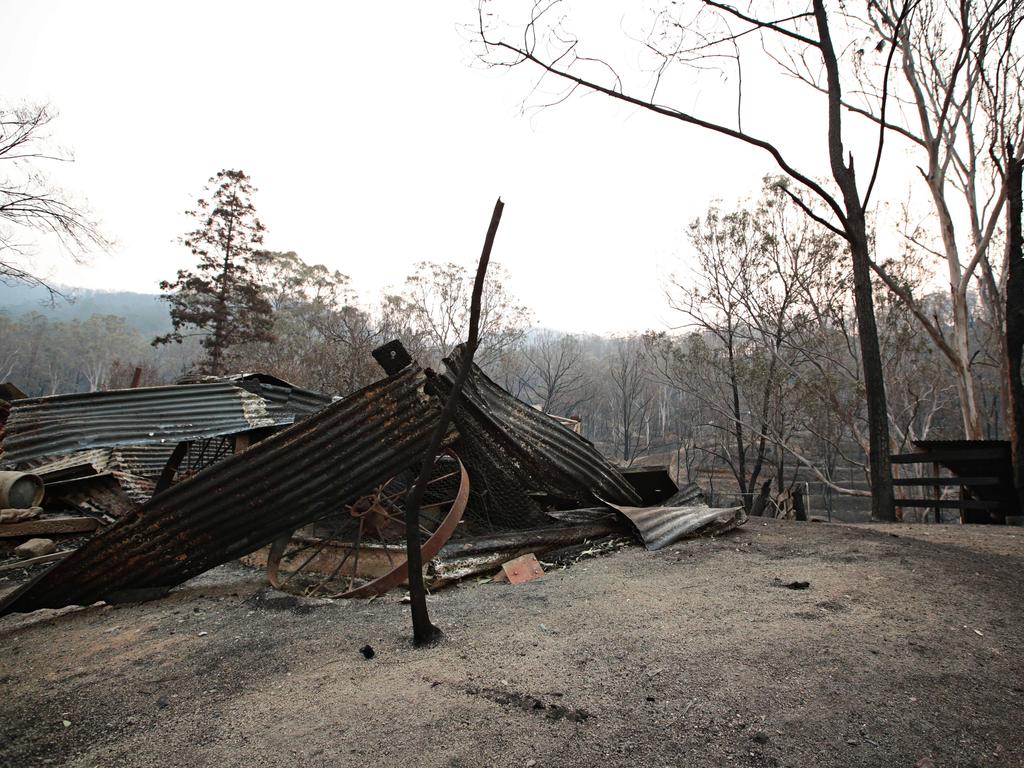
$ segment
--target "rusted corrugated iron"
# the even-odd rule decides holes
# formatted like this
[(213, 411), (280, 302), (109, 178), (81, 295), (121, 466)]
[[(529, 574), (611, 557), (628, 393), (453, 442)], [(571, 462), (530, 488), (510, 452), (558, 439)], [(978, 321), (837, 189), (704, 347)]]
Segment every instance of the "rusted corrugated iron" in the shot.
[(302, 388), (266, 374), (250, 373), (229, 377), (233, 383), (261, 397), (266, 401), (269, 412), (273, 415), (283, 414), (291, 416), (298, 420), (321, 410), (337, 399), (329, 395)]
[(96, 448), (60, 456), (36, 457), (19, 463), (19, 469), (30, 469), (45, 480), (54, 481), (105, 472), (109, 469), (113, 460), (113, 448)]
[(342, 503), (368, 491), (422, 458), (441, 408), (424, 393), (425, 376), (414, 367), (372, 385), (172, 487), (98, 535), (64, 561), (0, 602), (0, 614), (91, 603), (120, 592), (171, 587), (218, 565), (248, 553), (334, 510)]
[(270, 414), (263, 399), (230, 383), (180, 385), (64, 395), (15, 401), (6, 426), (6, 437), (0, 448), (0, 462), (15, 464), (38, 457), (51, 456), (94, 448), (124, 445), (175, 445), (179, 442), (242, 432), (263, 427), (283, 426), (294, 421), (292, 416)]
[(177, 380), (176, 384), (212, 383), (216, 382), (233, 384), (261, 397), (266, 401), (269, 412), (273, 415), (287, 415), (299, 419), (321, 410), (338, 398), (327, 394), (299, 387), (275, 376), (260, 372), (243, 372), (223, 376), (195, 375), (183, 377)]
[(155, 481), (119, 472), (104, 472), (96, 474), (46, 483), (46, 507), (53, 502), (64, 503), (79, 512), (111, 522), (126, 516), (151, 498)]
[(20, 466), (29, 468), (45, 482), (46, 498), (45, 507), (57, 502), (81, 512), (110, 522), (123, 516), (151, 498), (156, 480), (134, 471), (134, 466), (127, 464), (121, 454), (123, 448), (98, 448), (46, 460), (32, 460)]
[(646, 548), (651, 551), (658, 550), (675, 542), (692, 535), (707, 535), (721, 533), (732, 529), (746, 522), (746, 516), (741, 507), (731, 508), (710, 508), (705, 506), (661, 507), (628, 507), (611, 504), (611, 506), (620, 512), (633, 524)]
[[(638, 505), (642, 503), (638, 493), (590, 442), (546, 414), (518, 400), (487, 377), (477, 366), (473, 367), (462, 394), (465, 414), (474, 419), (508, 454), (506, 463), (519, 467), (521, 477), (527, 477), (531, 485), (526, 490), (545, 493), (579, 503), (581, 507), (593, 503), (595, 497), (621, 504)], [(461, 346), (443, 361), (450, 373), (435, 378), (446, 393), (461, 364)]]
[(173, 451), (175, 446), (167, 444), (161, 445), (143, 445), (121, 446), (115, 447), (112, 451), (112, 469), (155, 480), (158, 479)]
[(155, 481), (160, 475), (175, 447), (167, 445), (125, 446), (92, 449), (62, 456), (33, 459), (19, 464), (19, 469), (30, 469), (49, 483), (80, 477), (108, 472), (130, 475)]

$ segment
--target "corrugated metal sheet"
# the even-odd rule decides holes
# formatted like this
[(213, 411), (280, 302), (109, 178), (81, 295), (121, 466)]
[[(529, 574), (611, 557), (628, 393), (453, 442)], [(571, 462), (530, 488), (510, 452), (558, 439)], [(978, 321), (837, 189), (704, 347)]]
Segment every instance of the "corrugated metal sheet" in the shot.
[[(589, 441), (542, 412), (518, 400), (496, 384), (474, 365), (461, 396), (466, 409), (497, 442), (511, 454), (508, 458), (524, 471), (533, 485), (527, 490), (543, 492), (579, 502), (582, 507), (593, 502), (595, 497), (617, 503), (635, 505), (642, 503), (638, 493)], [(460, 346), (452, 355), (443, 361), (450, 373), (440, 378), (446, 392), (458, 371), (462, 355)]]
[(56, 457), (40, 457), (19, 463), (18, 469), (30, 469), (45, 479), (49, 476), (57, 477), (71, 473), (76, 467), (92, 467), (93, 473), (85, 472), (76, 474), (101, 473), (111, 471), (127, 473), (143, 478), (158, 479), (175, 446), (168, 444), (145, 446), (121, 446), (109, 448), (97, 448)]
[(299, 387), (273, 375), (257, 372), (244, 372), (217, 377), (213, 376), (190, 376), (179, 379), (178, 384), (224, 382), (233, 384), (261, 397), (266, 401), (269, 412), (273, 415), (289, 415), (299, 419), (321, 410), (338, 398), (333, 396)]
[(0, 462), (14, 464), (42, 456), (50, 456), (93, 448), (126, 445), (175, 445), (179, 442), (241, 432), (256, 428), (285, 425), (294, 421), (292, 416), (271, 416), (263, 399), (230, 383), (180, 385), (64, 395), (15, 401), (8, 420), (6, 437), (0, 448)]
[(47, 482), (46, 487), (47, 500), (57, 500), (71, 505), (78, 511), (109, 521), (120, 519), (151, 498), (155, 483), (151, 480), (119, 472), (102, 472), (102, 473), (56, 482)]
[(90, 540), (81, 548), (0, 603), (0, 614), (91, 603), (125, 590), (171, 587), (211, 568), (251, 552), (278, 537), (335, 510), (346, 501), (364, 493), (416, 462), (424, 453), (441, 408), (423, 392), (425, 378), (419, 369), (410, 369), (376, 383), (172, 487)]
[(692, 483), (688, 483), (681, 488), (672, 496), (663, 503), (663, 506), (678, 507), (704, 505), (705, 493), (699, 485)]
[[(45, 480), (50, 476), (57, 478), (63, 476), (94, 474), (105, 472), (110, 468), (113, 461), (113, 448), (95, 448), (60, 456), (35, 457), (19, 463), (18, 468), (24, 470), (30, 469)], [(75, 471), (81, 467), (83, 471)]]
[(118, 470), (138, 476), (155, 480), (159, 477), (176, 446), (167, 443), (160, 445), (142, 445), (120, 446), (113, 449), (112, 456)]
[(297, 387), (286, 382), (269, 377), (264, 374), (241, 374), (233, 381), (237, 385), (261, 397), (266, 401), (269, 412), (273, 415), (289, 415), (298, 420), (323, 409), (336, 399), (329, 395)]
[(54, 500), (69, 505), (78, 511), (110, 521), (121, 517), (151, 498), (156, 480), (128, 471), (118, 448), (100, 448), (75, 453), (52, 460), (26, 462), (21, 468), (29, 468), (44, 481), (46, 493), (45, 507)]
[(0, 383), (0, 445), (3, 441), (6, 433), (6, 424), (12, 407), (11, 403), (16, 400), (21, 399), (25, 397), (25, 393), (19, 388), (11, 382)]
[(741, 507), (731, 508), (710, 508), (705, 506), (657, 507), (631, 507), (610, 505), (620, 512), (633, 524), (647, 549), (651, 551), (658, 550), (675, 542), (692, 535), (705, 535), (722, 533), (746, 522), (746, 516)]

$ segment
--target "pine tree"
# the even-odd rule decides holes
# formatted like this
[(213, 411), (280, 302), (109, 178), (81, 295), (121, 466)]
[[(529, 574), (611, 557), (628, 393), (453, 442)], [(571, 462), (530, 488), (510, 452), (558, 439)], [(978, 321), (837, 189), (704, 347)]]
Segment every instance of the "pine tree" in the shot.
[(217, 375), (223, 372), (225, 353), (233, 346), (249, 342), (272, 341), (272, 307), (254, 270), (256, 247), (262, 244), (265, 228), (257, 217), (250, 197), (255, 190), (243, 171), (223, 170), (209, 180), (204, 198), (197, 201), (196, 208), (185, 213), (201, 222), (197, 228), (182, 237), (181, 241), (199, 260), (195, 270), (179, 270), (175, 281), (161, 281), (162, 298), (169, 303), (174, 331), (153, 341), (154, 346), (172, 342), (181, 343), (186, 336), (199, 336), (207, 355), (202, 366), (204, 372)]

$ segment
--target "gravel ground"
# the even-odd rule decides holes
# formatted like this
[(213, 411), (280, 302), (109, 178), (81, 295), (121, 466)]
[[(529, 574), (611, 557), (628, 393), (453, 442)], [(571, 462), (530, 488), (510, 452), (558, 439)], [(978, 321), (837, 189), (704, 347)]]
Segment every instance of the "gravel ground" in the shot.
[[(230, 564), (192, 581), (163, 599), (145, 604), (50, 611), (0, 618), (0, 765), (141, 766), (598, 766), (913, 766), (926, 757), (936, 766), (1024, 766), (1024, 674), (1020, 662), (1024, 606), (1024, 530), (1009, 528), (945, 526), (845, 526), (756, 520), (722, 538), (688, 541), (654, 554), (633, 546), (520, 585), (468, 583), (430, 597), (431, 618), (446, 632), (442, 643), (422, 650), (409, 646), (408, 610), (397, 593), (371, 602), (311, 601), (268, 590), (261, 573)], [(782, 586), (793, 581), (810, 582), (806, 590)], [(376, 654), (368, 660), (358, 650), (368, 644)]]

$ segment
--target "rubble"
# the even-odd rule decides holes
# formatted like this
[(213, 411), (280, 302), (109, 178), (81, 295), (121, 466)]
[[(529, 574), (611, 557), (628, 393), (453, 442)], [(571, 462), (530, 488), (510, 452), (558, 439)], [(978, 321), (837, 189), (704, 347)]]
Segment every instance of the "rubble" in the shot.
[(94, 531), (100, 526), (100, 522), (94, 518), (83, 516), (54, 516), (50, 517), (41, 517), (25, 521), (0, 524), (0, 539), (26, 537), (42, 534), (49, 535), (74, 534)]
[(0, 471), (0, 507), (11, 509), (26, 509), (39, 506), (43, 499), (43, 480), (32, 473), (13, 471)]
[(0, 524), (18, 522), (38, 518), (42, 512), (42, 507), (34, 506), (21, 509), (15, 508), (0, 509)]
[(174, 485), (114, 523), (36, 580), (0, 600), (0, 613), (87, 604), (106, 598), (111, 592), (172, 587), (202, 572), (249, 553), (333, 510), (342, 501), (360, 496), (417, 461), (425, 448), (440, 407), (424, 393), (425, 375), (416, 367), (382, 380)]
[[(265, 566), (275, 587), (293, 578), (306, 595), (371, 597), (403, 582), (406, 576), (402, 503), (461, 362), (460, 349), (444, 361), (444, 372), (421, 369), (396, 341), (374, 352), (388, 376), (342, 399), (311, 393), (269, 376), (250, 373), (171, 386), (12, 401), (0, 461), (29, 468), (45, 482), (45, 509), (66, 515), (0, 525), (0, 537), (14, 525), (104, 527), (82, 547), (0, 601), (0, 614), (158, 594), (222, 563), (242, 557), (249, 564)], [(481, 573), (493, 573), (511, 561), (531, 568), (510, 570), (526, 580), (542, 573), (537, 557), (546, 551), (631, 531), (651, 550), (700, 532), (724, 532), (744, 522), (741, 510), (709, 510), (694, 489), (679, 490), (663, 466), (620, 472), (571, 426), (515, 399), (473, 365), (457, 406), (444, 457), (437, 459), (432, 488), (425, 497), (419, 539), (431, 588)]]
[(56, 550), (56, 544), (52, 539), (32, 538), (14, 548), (13, 553), (20, 558), (29, 558), (40, 557), (54, 553)]
[(533, 553), (528, 553), (502, 564), (502, 571), (508, 582), (514, 585), (530, 581), (543, 575), (543, 569)]

